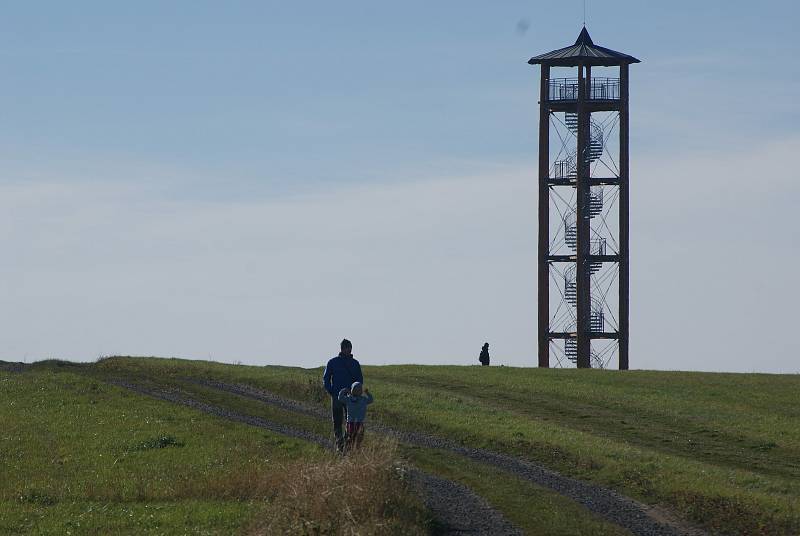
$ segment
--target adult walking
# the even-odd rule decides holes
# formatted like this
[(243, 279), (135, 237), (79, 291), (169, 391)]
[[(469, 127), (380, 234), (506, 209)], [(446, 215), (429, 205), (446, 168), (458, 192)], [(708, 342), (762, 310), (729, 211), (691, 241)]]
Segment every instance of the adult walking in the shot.
[(346, 417), (346, 405), (339, 401), (339, 390), (350, 388), (354, 382), (363, 383), (363, 377), (359, 362), (352, 356), (352, 344), (349, 340), (345, 339), (341, 342), (339, 355), (329, 360), (326, 366), (323, 376), (324, 387), (331, 397), (331, 409), (336, 448), (341, 451), (344, 445), (344, 438), (342, 430), (343, 421)]

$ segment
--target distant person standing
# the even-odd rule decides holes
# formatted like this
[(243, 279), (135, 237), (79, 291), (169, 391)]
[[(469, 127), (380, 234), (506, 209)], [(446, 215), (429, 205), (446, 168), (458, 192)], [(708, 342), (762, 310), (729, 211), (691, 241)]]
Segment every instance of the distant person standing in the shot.
[(485, 343), (483, 346), (479, 356), (479, 360), (482, 366), (490, 366), (489, 343)]
[(356, 382), (363, 383), (363, 377), (359, 362), (352, 356), (352, 344), (349, 340), (345, 339), (341, 342), (339, 355), (329, 360), (326, 366), (323, 376), (324, 387), (331, 397), (331, 409), (335, 440), (337, 450), (341, 451), (344, 446), (344, 439), (342, 427), (346, 414), (346, 405), (340, 402), (338, 395), (342, 389), (350, 390), (351, 386)]

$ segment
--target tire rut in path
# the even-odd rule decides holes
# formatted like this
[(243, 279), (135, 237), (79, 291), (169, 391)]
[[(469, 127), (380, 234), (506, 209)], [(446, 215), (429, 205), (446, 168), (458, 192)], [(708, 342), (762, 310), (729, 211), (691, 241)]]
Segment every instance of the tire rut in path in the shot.
[[(475, 461), (493, 466), (558, 493), (582, 505), (602, 518), (626, 529), (638, 536), (708, 536), (705, 532), (682, 521), (669, 512), (640, 503), (613, 490), (565, 476), (532, 462), (482, 449), (468, 447), (450, 440), (423, 433), (400, 431), (371, 421), (370, 429), (395, 438), (400, 442), (416, 446), (445, 450), (464, 456)], [(216, 380), (183, 378), (184, 381), (264, 402), (284, 410), (325, 419), (329, 418), (329, 413), (323, 409), (282, 397), (268, 391), (241, 384), (230, 384)]]
[[(465, 535), (490, 534), (501, 536), (521, 536), (522, 532), (510, 522), (484, 499), (467, 487), (455, 482), (438, 477), (415, 468), (411, 468), (409, 478), (411, 485), (420, 495), (424, 504), (433, 515), (437, 523), (437, 534), (460, 536)], [(113, 384), (141, 394), (169, 402), (182, 405), (225, 419), (265, 429), (283, 435), (314, 443), (325, 449), (333, 449), (332, 441), (317, 434), (258, 417), (237, 413), (224, 408), (198, 401), (177, 390), (153, 389), (125, 381), (114, 381)]]

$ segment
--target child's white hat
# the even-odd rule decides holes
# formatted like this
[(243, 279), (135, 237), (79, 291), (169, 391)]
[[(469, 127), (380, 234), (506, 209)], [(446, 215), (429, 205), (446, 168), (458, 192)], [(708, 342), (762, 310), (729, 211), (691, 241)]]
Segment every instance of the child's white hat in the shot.
[(363, 383), (356, 381), (352, 383), (351, 388), (351, 392), (356, 390), (360, 390), (362, 388), (362, 384)]

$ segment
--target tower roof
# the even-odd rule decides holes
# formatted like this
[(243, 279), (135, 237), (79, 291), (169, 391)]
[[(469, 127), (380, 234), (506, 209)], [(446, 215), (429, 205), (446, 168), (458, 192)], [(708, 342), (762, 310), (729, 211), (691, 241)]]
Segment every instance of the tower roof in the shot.
[(554, 66), (575, 66), (579, 64), (606, 66), (613, 66), (625, 64), (640, 63), (638, 59), (629, 55), (603, 47), (594, 44), (587, 30), (584, 26), (574, 45), (563, 48), (533, 57), (527, 62), (532, 65), (540, 64)]

